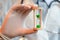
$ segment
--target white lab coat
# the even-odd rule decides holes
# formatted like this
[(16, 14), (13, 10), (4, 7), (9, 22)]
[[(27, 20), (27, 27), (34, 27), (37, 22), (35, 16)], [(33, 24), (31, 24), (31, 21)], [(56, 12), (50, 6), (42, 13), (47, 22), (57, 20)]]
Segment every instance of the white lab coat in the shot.
[(44, 24), (45, 28), (44, 31), (45, 29), (48, 33), (49, 40), (60, 40), (60, 4), (56, 5), (55, 5), (51, 7), (48, 11), (48, 13), (46, 17), (45, 26)]
[(58, 5), (60, 3), (56, 1), (52, 1), (54, 2), (51, 2), (51, 6), (49, 7), (55, 6), (53, 5)]
[(45, 0), (49, 6), (49, 4), (54, 0)]

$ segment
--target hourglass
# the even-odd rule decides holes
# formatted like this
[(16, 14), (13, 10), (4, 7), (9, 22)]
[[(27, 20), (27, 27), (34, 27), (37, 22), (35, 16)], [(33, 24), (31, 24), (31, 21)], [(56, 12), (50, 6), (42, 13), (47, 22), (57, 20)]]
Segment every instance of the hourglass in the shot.
[[(42, 28), (42, 9), (40, 8), (36, 9), (33, 10), (33, 15), (34, 27), (38, 29), (39, 30), (43, 29)], [(22, 40), (29, 40), (24, 36), (23, 36), (19, 39)]]
[(37, 9), (33, 10), (33, 15), (34, 23), (34, 27), (38, 29), (39, 30), (40, 29), (41, 31), (42, 27), (42, 9), (40, 7)]

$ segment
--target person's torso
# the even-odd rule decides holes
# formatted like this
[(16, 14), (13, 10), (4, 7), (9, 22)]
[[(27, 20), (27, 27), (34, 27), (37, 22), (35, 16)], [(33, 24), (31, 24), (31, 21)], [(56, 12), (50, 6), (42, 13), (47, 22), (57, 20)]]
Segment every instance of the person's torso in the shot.
[(60, 29), (60, 6), (56, 5), (50, 8), (48, 13), (46, 17), (45, 26), (45, 30), (55, 33), (60, 33), (59, 31)]

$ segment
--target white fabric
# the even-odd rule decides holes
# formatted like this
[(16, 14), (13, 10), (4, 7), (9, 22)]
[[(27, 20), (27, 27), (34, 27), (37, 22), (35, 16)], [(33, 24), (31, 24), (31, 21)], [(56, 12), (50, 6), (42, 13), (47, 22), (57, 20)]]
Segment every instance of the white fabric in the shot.
[[(51, 7), (48, 12), (46, 19), (46, 24), (45, 22), (46, 26), (45, 24), (47, 30), (54, 32), (57, 32), (58, 34), (58, 30), (60, 27), (60, 17), (59, 19), (60, 13), (60, 9), (57, 5), (52, 7)], [(54, 28), (54, 29), (53, 30), (53, 28)]]
[(49, 4), (54, 0), (45, 0), (49, 6)]
[(55, 5), (58, 5), (60, 3), (58, 2), (53, 2), (51, 5), (51, 7)]
[(42, 9), (42, 20), (44, 24), (44, 22), (48, 11), (48, 7), (46, 3), (44, 2), (39, 2), (39, 7), (43, 8)]
[[(57, 33), (60, 33), (60, 4), (57, 5), (55, 5), (50, 8), (46, 17), (45, 26), (45, 30), (49, 31), (48, 32), (49, 40), (60, 40), (60, 34)], [(59, 6), (58, 7), (58, 5), (59, 5)]]

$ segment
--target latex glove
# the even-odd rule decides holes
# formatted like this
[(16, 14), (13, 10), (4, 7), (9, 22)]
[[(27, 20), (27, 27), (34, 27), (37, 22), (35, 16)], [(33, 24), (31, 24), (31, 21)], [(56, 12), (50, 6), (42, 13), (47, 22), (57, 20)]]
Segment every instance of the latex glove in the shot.
[[(16, 36), (21, 36), (34, 33), (38, 31), (37, 30), (36, 28), (31, 29), (23, 28), (23, 26), (22, 26), (24, 21), (26, 17), (29, 13), (30, 11), (31, 13), (32, 9), (33, 9), (38, 6), (32, 5), (28, 4), (30, 5), (26, 4), (16, 4), (12, 6), (8, 12), (8, 13), (13, 13), (13, 15), (15, 16), (11, 16), (7, 22), (7, 24), (3, 27), (1, 29), (1, 33), (11, 38), (18, 37)], [(16, 14), (15, 14), (12, 12), (16, 12)]]

